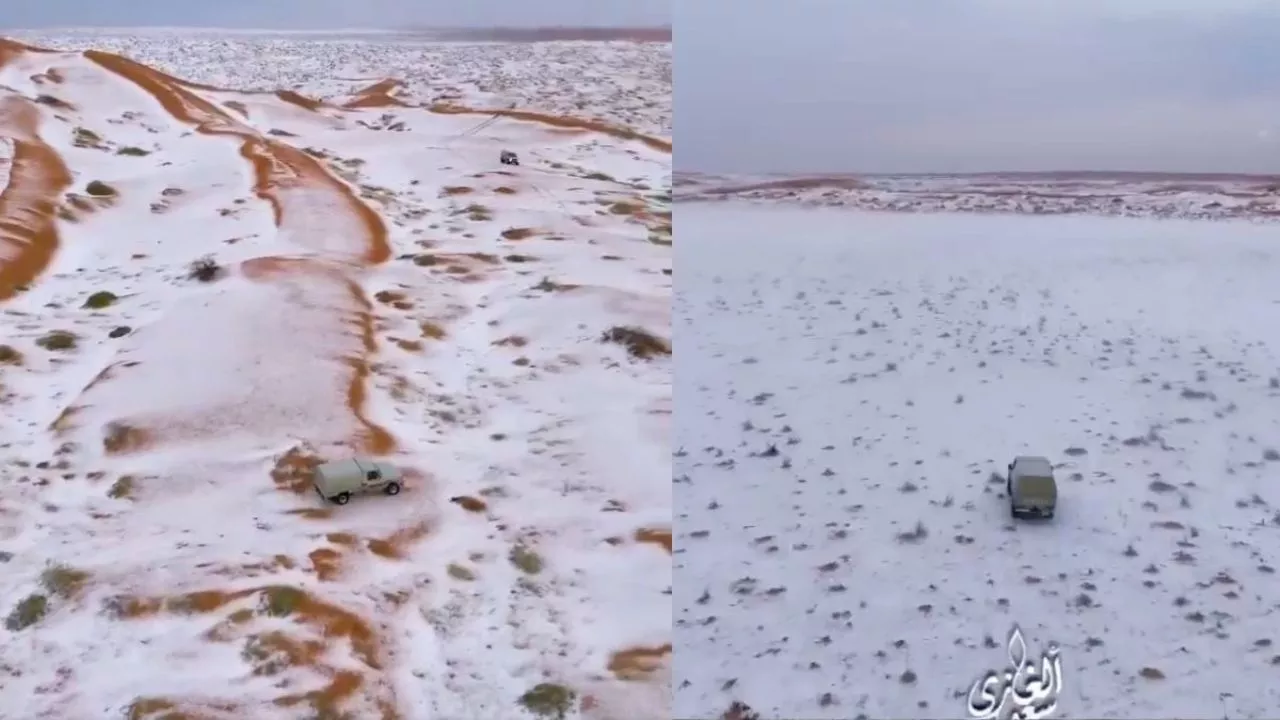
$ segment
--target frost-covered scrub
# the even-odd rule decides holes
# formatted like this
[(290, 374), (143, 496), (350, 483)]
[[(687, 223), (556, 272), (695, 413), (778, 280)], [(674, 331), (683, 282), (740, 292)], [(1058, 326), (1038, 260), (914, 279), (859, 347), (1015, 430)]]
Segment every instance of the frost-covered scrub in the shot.
[[(1060, 642), (1066, 676), (1060, 711), (1069, 717), (1263, 717), (1278, 705), (1280, 521), (1280, 248), (1273, 226), (1123, 219), (869, 213), (726, 204), (678, 204), (680, 286), (675, 300), (676, 390), (680, 403), (676, 429), (676, 716), (707, 718), (740, 699), (765, 717), (963, 717), (968, 686), (984, 671), (1004, 666), (1006, 633), (1018, 622), (1033, 654)], [(1017, 454), (1046, 454), (1057, 464), (1061, 502), (1052, 523), (1012, 523), (1001, 474)]]

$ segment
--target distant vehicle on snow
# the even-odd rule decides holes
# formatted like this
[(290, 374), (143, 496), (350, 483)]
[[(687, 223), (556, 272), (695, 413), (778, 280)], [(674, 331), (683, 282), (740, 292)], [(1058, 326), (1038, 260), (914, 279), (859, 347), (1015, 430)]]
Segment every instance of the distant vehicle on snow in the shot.
[(314, 473), (313, 484), (319, 495), (327, 501), (340, 505), (345, 505), (353, 495), (379, 491), (389, 495), (397, 495), (402, 488), (402, 475), (398, 469), (386, 463), (381, 463), (365, 458), (354, 458), (346, 460), (321, 464)]
[(500, 163), (505, 165), (518, 166), (520, 162), (515, 152), (504, 150), (500, 154)]
[(1011, 516), (1016, 519), (1030, 517), (1053, 518), (1056, 509), (1057, 497), (1057, 489), (1052, 465), (1048, 459), (1038, 456), (1018, 456), (1008, 465), (1007, 484)]

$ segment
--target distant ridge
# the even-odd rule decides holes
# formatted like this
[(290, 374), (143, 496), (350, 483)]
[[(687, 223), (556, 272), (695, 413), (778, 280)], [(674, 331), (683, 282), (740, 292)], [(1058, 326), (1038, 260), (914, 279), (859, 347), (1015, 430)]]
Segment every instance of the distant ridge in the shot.
[(405, 28), (409, 32), (419, 31), (444, 41), (495, 41), (518, 42), (581, 41), (624, 41), (647, 42), (672, 42), (672, 27), (668, 26), (598, 27), (549, 26), (541, 27), (444, 28)]

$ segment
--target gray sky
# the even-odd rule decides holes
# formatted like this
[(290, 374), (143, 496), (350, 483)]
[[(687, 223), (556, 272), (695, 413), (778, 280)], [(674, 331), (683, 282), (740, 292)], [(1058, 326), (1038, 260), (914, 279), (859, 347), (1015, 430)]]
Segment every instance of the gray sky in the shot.
[(590, 26), (667, 25), (671, 18), (671, 0), (0, 0), (0, 28), (19, 28), (111, 26), (197, 26), (307, 29), (397, 27), (407, 24), (442, 27), (475, 26)]
[(974, 172), (990, 170), (1125, 170), (1280, 173), (1280, 0), (691, 0), (675, 3), (676, 168), (712, 172)]

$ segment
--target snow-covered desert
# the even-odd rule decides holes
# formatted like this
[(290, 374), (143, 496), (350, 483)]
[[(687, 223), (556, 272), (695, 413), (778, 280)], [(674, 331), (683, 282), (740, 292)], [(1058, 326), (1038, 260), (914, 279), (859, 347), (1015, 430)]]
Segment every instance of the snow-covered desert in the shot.
[[(1019, 624), (1032, 659), (1058, 643), (1064, 683), (1055, 718), (1264, 718), (1280, 705), (1280, 386), (1280, 227), (1259, 221), (1202, 221), (1018, 214), (872, 212), (732, 197), (722, 202), (678, 202), (680, 284), (673, 302), (678, 365), (675, 447), (675, 716), (714, 717), (740, 701), (764, 718), (966, 717), (967, 692), (982, 673), (1007, 666), (1006, 637)], [(1045, 455), (1055, 463), (1061, 501), (1055, 520), (1012, 521), (1001, 475), (1019, 454)], [(1141, 195), (1142, 188), (1122, 187), (1114, 194)]]
[[(671, 45), (633, 42), (433, 43), (400, 36), (307, 37), (282, 34), (90, 31), (24, 35), (0, 43), (0, 562), (6, 579), (0, 592), (0, 718), (406, 718), (657, 718), (670, 716), (671, 592)], [(393, 463), (407, 475), (402, 494), (358, 496), (342, 507), (324, 502), (308, 483), (317, 463), (357, 455)], [(500, 164), (501, 151), (516, 152), (520, 165)]]

